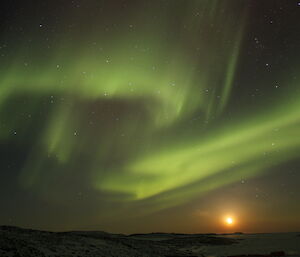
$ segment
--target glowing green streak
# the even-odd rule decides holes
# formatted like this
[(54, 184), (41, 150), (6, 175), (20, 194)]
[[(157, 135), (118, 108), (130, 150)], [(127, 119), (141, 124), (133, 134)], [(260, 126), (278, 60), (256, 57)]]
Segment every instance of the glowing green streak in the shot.
[[(0, 70), (0, 108), (3, 109), (9, 98), (19, 94), (56, 95), (71, 99), (69, 104), (63, 102), (55, 103), (44, 128), (37, 137), (36, 147), (32, 150), (20, 176), (21, 183), (28, 187), (45, 187), (40, 181), (44, 171), (47, 172), (47, 153), (60, 165), (70, 165), (84, 154), (91, 156), (87, 168), (93, 178), (90, 182), (97, 190), (122, 193), (128, 195), (130, 200), (143, 200), (151, 198), (158, 208), (170, 206), (181, 203), (192, 197), (235, 181), (260, 174), (272, 166), (294, 158), (300, 145), (299, 130), (300, 105), (297, 96), (295, 102), (290, 103), (277, 99), (282, 108), (263, 114), (253, 114), (251, 120), (244, 118), (212, 130), (208, 136), (202, 136), (200, 131), (183, 145), (172, 130), (177, 125), (200, 116), (199, 124), (221, 114), (228, 103), (235, 77), (246, 20), (242, 20), (238, 30), (234, 29), (236, 25), (235, 20), (228, 19), (228, 13), (221, 14), (218, 8), (222, 1), (189, 1), (185, 20), (179, 30), (178, 42), (167, 42), (168, 26), (161, 17), (161, 27), (151, 26), (134, 34), (112, 37), (104, 47), (90, 47), (97, 31), (92, 31), (86, 40), (73, 45), (68, 39), (72, 37), (72, 32), (63, 38), (61, 44), (54, 48), (50, 58), (39, 62), (34, 59), (41, 54), (28, 55), (22, 48), (16, 50), (16, 57), (8, 70)], [(101, 138), (101, 125), (98, 131), (86, 129), (88, 125), (80, 113), (74, 113), (74, 105), (82, 103), (107, 102), (114, 103), (121, 99), (125, 103), (140, 101), (146, 106), (148, 122), (144, 127), (140, 125), (145, 119), (139, 117), (108, 128), (109, 132)], [(0, 140), (11, 139), (11, 130), (23, 126), (16, 117), (13, 123), (0, 130)], [(111, 166), (106, 164), (115, 151), (125, 155), (133, 149), (134, 156)], [(155, 143), (165, 140), (161, 132), (170, 132), (174, 142), (167, 141), (156, 147)], [(82, 127), (82, 134), (75, 139), (76, 127)], [(193, 45), (195, 35), (202, 40)], [(94, 137), (90, 146), (84, 140)], [(100, 45), (104, 39), (100, 36), (96, 40)], [(233, 40), (233, 46), (228, 44), (228, 38)], [(222, 36), (214, 32), (218, 30), (222, 32)], [(131, 135), (126, 139), (119, 135)], [(135, 140), (137, 133), (141, 141)], [(32, 63), (24, 66), (29, 59)], [(213, 29), (207, 29), (214, 23)], [(212, 180), (216, 175), (219, 180)], [(215, 79), (217, 75), (221, 80)]]
[[(203, 180), (211, 176), (229, 169), (234, 169), (238, 166), (247, 164), (252, 172), (251, 164), (255, 166), (259, 162), (262, 166), (256, 168), (261, 170), (266, 168), (294, 157), (294, 153), (295, 149), (300, 147), (300, 139), (297, 135), (299, 130), (298, 124), (300, 115), (299, 110), (299, 103), (286, 104), (285, 109), (282, 108), (270, 114), (258, 117), (251, 122), (241, 123), (238, 127), (234, 126), (220, 133), (214, 133), (207, 139), (173, 150), (158, 153), (147, 158), (145, 158), (127, 168), (125, 173), (117, 174), (117, 176), (110, 176), (96, 183), (96, 186), (102, 189), (122, 192), (131, 194), (137, 199), (141, 199), (149, 197), (190, 184), (194, 182)], [(277, 155), (278, 150), (284, 153), (276, 157), (276, 161), (265, 164), (262, 160), (267, 159), (266, 155)], [(280, 117), (283, 110), (286, 113), (284, 117)], [(245, 176), (252, 176), (252, 174), (246, 174)]]
[(222, 95), (220, 103), (219, 112), (223, 110), (227, 103), (229, 99), (230, 93), (232, 89), (232, 85), (233, 83), (239, 55), (240, 51), (240, 46), (242, 41), (244, 30), (244, 25), (242, 25), (246, 22), (242, 22), (242, 24), (239, 31), (236, 36), (233, 46), (232, 56), (229, 59), (228, 66), (226, 74), (225, 82), (224, 86), (222, 90)]

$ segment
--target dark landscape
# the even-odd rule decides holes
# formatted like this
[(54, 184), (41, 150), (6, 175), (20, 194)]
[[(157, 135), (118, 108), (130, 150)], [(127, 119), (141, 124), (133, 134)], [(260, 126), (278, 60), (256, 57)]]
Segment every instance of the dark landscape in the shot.
[(108, 257), (176, 257), (187, 256), (191, 257), (226, 256), (276, 256), (299, 256), (300, 244), (300, 238), (296, 233), (278, 234), (269, 234), (245, 235), (240, 233), (224, 235), (220, 236), (215, 234), (185, 234), (163, 233), (139, 234), (126, 235), (120, 234), (112, 234), (100, 231), (82, 231), (60, 232), (51, 232), (27, 229), (9, 226), (0, 226), (0, 256), (3, 257)]

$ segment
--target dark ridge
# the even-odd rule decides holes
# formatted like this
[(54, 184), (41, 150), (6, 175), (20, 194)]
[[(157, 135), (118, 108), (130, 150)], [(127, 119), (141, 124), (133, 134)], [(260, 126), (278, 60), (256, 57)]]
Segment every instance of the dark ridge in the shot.
[(2, 225), (1, 227), (0, 225), (0, 230), (10, 232), (28, 233), (54, 233), (54, 232), (39, 230), (35, 229), (23, 228), (15, 226)]
[[(193, 247), (199, 247), (209, 245), (229, 245), (239, 242), (233, 239), (219, 237), (200, 235), (190, 235), (171, 233), (173, 234), (163, 233), (137, 234), (128, 236), (120, 234), (112, 234), (101, 231), (78, 231), (56, 232), (51, 232), (20, 228), (11, 226), (0, 226), (0, 256), (31, 257), (40, 257), (51, 256), (60, 257), (65, 256), (96, 257), (157, 257), (174, 256), (178, 257), (185, 256), (195, 256), (190, 249)], [(197, 256), (203, 256), (200, 252)]]

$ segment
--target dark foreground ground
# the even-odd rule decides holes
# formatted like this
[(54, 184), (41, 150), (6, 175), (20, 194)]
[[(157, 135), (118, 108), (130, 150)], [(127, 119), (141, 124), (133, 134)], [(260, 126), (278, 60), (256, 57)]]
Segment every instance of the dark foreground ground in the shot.
[(58, 232), (58, 233), (17, 228), (18, 227), (2, 226), (0, 229), (0, 257), (7, 257), (85, 257), (156, 257), (207, 256), (223, 256), (247, 254), (268, 254), (275, 251), (282, 251), (290, 256), (300, 256), (300, 236), (294, 233), (282, 234), (234, 235), (210, 235), (196, 234), (192, 235), (180, 234), (155, 233), (151, 234), (139, 234), (131, 235), (111, 234), (103, 232)]

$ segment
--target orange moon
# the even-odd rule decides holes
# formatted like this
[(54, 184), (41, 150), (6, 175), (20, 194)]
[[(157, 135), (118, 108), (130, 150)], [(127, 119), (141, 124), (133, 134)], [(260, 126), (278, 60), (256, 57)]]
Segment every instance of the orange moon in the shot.
[(235, 222), (234, 221), (232, 217), (227, 217), (225, 220), (225, 221), (227, 225), (231, 225)]

